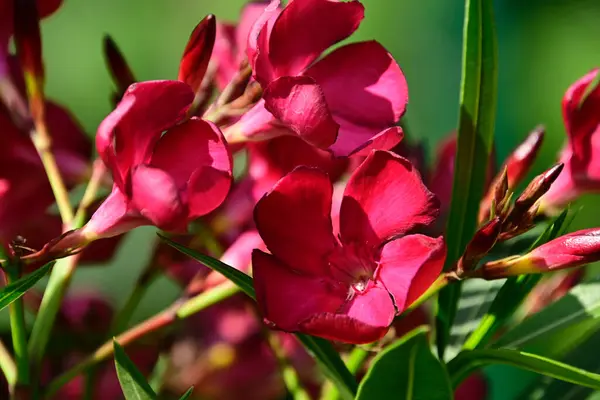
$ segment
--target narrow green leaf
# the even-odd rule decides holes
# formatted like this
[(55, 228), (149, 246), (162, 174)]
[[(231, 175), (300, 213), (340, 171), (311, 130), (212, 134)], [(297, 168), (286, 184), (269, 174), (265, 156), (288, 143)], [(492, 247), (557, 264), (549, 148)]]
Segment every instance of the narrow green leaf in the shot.
[[(357, 389), (357, 384), (355, 379), (329, 341), (323, 339), (302, 334), (296, 334), (297, 338), (314, 357), (322, 369), (336, 386), (344, 399), (353, 399)], [(255, 300), (255, 293), (252, 278), (244, 273), (220, 261), (187, 248), (163, 236), (159, 235), (166, 243), (185, 254), (198, 261), (204, 265), (222, 274), (229, 279), (251, 298)]]
[[(461, 255), (476, 229), (479, 204), (484, 193), (488, 162), (492, 150), (497, 97), (497, 47), (495, 27), (491, 0), (466, 0), (463, 39), (462, 68), (457, 149), (452, 196), (446, 235), (448, 252), (446, 262), (446, 269), (451, 269)], [(460, 283), (455, 283), (445, 288), (440, 292), (436, 320), (436, 330), (438, 354), (443, 356), (449, 337), (452, 324), (456, 315), (461, 288)]]
[(600, 328), (600, 282), (596, 281), (581, 284), (570, 290), (568, 294), (530, 317), (506, 333), (492, 345), (498, 347), (523, 350), (551, 358), (559, 359), (570, 351)]
[(539, 355), (508, 349), (484, 349), (482, 350), (469, 350), (463, 351), (455, 358), (447, 364), (452, 383), (455, 388), (467, 377), (475, 370), (490, 364), (503, 364), (508, 365), (538, 373), (542, 375), (600, 390), (600, 375), (571, 366)]
[(194, 387), (192, 386), (181, 396), (179, 400), (187, 400), (192, 395)]
[[(500, 289), (489, 309), (482, 319), (480, 324), (472, 333), (466, 342), (464, 348), (469, 349), (479, 348), (487, 344), (494, 334), (514, 313), (528, 294), (541, 279), (541, 274), (532, 274), (508, 278)], [(562, 212), (544, 231), (535, 242), (531, 245), (530, 250), (555, 238), (568, 227), (566, 226), (572, 219), (568, 218), (569, 210), (567, 209)]]
[(443, 365), (431, 352), (427, 338), (428, 328), (420, 327), (409, 333), (385, 349), (375, 357), (369, 370), (360, 384), (356, 400), (377, 400), (387, 398), (395, 398), (407, 400), (423, 399), (432, 400), (448, 400), (453, 398), (453, 392), (447, 372)]
[(207, 267), (220, 273), (230, 280), (242, 290), (247, 295), (253, 299), (255, 299), (255, 293), (251, 277), (244, 273), (218, 260), (190, 249), (166, 237), (159, 234), (158, 236), (169, 245), (181, 252), (198, 261)]
[(54, 262), (51, 262), (18, 280), (6, 286), (0, 290), (0, 310), (4, 309), (13, 302), (21, 297), (40, 280), (47, 274), (54, 264)]
[(115, 364), (117, 374), (124, 396), (126, 400), (155, 400), (157, 397), (143, 375), (129, 358), (122, 347), (113, 339)]

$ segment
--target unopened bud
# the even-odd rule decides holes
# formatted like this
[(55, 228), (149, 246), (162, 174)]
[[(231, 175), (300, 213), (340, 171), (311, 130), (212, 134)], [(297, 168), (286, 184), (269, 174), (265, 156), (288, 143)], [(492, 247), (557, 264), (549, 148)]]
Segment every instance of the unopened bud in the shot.
[(44, 68), (42, 60), (42, 51), (40, 33), (38, 9), (36, 0), (16, 0), (14, 3), (14, 22), (15, 32), (14, 36), (15, 40), (16, 53), (22, 67), (29, 101), (31, 115), (34, 121), (43, 121), (44, 117)]
[(185, 82), (190, 85), (195, 93), (199, 90), (208, 67), (212, 52), (216, 36), (216, 20), (214, 15), (209, 14), (197, 25), (191, 34), (180, 63), (178, 76), (178, 80)]
[(486, 263), (471, 276), (481, 277), (488, 280), (508, 277), (522, 274), (541, 273), (578, 267), (600, 260), (600, 228), (592, 228), (571, 233), (557, 238), (537, 248), (525, 255), (512, 257), (492, 262)]
[(496, 176), (485, 197), (480, 204), (479, 221), (482, 222), (488, 219), (493, 207), (494, 215), (500, 215), (502, 220), (504, 218), (502, 215), (506, 207), (506, 205), (510, 197), (508, 191), (509, 186), (508, 181), (507, 169), (505, 166), (499, 175)]
[(113, 96), (113, 103), (116, 105), (120, 100), (127, 89), (130, 85), (136, 82), (134, 75), (122, 53), (112, 38), (108, 34), (104, 38), (104, 53), (108, 68), (114, 82), (117, 87), (117, 92)]
[(469, 271), (475, 268), (478, 262), (492, 249), (496, 242), (501, 231), (502, 226), (502, 222), (499, 217), (495, 217), (488, 222), (477, 231), (470, 242), (467, 246), (463, 255), (459, 261), (457, 274), (461, 275), (465, 271)]
[(523, 215), (549, 190), (553, 182), (557, 179), (564, 167), (564, 163), (559, 163), (535, 178), (531, 182), (515, 202), (515, 210), (519, 214)]
[(527, 136), (527, 137), (509, 156), (504, 164), (508, 170), (509, 188), (515, 188), (520, 183), (529, 171), (536, 158), (543, 141), (545, 131), (543, 127), (539, 126)]

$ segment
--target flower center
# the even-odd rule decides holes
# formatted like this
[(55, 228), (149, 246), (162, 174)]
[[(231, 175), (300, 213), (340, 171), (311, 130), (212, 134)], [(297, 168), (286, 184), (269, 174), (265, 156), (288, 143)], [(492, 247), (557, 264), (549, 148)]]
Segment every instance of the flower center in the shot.
[(378, 264), (375, 257), (365, 247), (353, 245), (345, 245), (335, 249), (328, 257), (328, 261), (330, 268), (331, 277), (350, 286), (354, 292), (362, 293), (368, 290), (370, 281), (372, 281)]

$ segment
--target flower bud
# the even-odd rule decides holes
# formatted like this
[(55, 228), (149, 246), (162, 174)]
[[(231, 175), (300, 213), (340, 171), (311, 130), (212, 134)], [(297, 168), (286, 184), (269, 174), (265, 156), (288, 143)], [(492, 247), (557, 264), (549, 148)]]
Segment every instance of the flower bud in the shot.
[(564, 164), (560, 163), (534, 178), (531, 182), (515, 202), (514, 210), (511, 214), (512, 223), (518, 222), (518, 220), (526, 214), (532, 207), (550, 188), (552, 184), (558, 177), (563, 169)]
[(129, 86), (135, 82), (136, 80), (129, 66), (122, 53), (112, 38), (108, 34), (104, 38), (104, 53), (108, 68), (113, 80), (117, 87), (117, 92), (114, 96), (113, 102), (114, 102), (116, 106)]
[(467, 246), (463, 255), (459, 261), (457, 274), (461, 275), (463, 271), (468, 271), (474, 269), (479, 261), (490, 251), (496, 242), (501, 231), (502, 226), (502, 222), (499, 217), (495, 217), (488, 222), (477, 231), (470, 242)]
[(600, 228), (592, 228), (571, 233), (560, 237), (538, 247), (526, 255), (509, 257), (501, 260), (490, 262), (485, 264), (471, 276), (481, 277), (488, 280), (503, 278), (516, 275), (534, 273), (541, 273), (577, 267), (600, 260)]
[(19, 0), (14, 2), (14, 13), (15, 41), (16, 53), (24, 73), (25, 82), (30, 105), (30, 111), (34, 121), (43, 121), (44, 115), (44, 68), (42, 60), (42, 51), (40, 33), (38, 9), (36, 0)]
[(543, 127), (539, 126), (527, 136), (527, 137), (508, 157), (504, 164), (508, 170), (509, 188), (515, 188), (522, 180), (528, 172), (536, 158), (543, 141), (545, 131)]
[(502, 220), (506, 216), (502, 214), (505, 213), (510, 197), (508, 190), (509, 188), (508, 175), (508, 168), (505, 166), (500, 174), (496, 176), (480, 206), (479, 221), (482, 222), (488, 219), (490, 215), (491, 209), (493, 206), (495, 215), (500, 215)]
[(210, 58), (212, 53), (216, 35), (216, 20), (214, 15), (209, 14), (197, 25), (191, 34), (180, 63), (178, 79), (190, 85), (195, 94), (201, 86), (202, 81), (207, 70)]

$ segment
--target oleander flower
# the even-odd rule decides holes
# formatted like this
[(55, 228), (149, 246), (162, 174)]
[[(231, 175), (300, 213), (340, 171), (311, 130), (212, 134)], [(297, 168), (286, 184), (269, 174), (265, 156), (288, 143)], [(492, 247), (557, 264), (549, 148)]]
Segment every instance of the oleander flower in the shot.
[[(397, 132), (385, 130), (397, 122), (405, 111), (408, 95), (406, 80), (399, 66), (382, 45), (374, 41), (355, 43), (343, 46), (322, 57), (322, 52), (354, 33), (363, 18), (364, 8), (358, 1), (316, 0), (292, 1), (281, 11), (279, 0), (273, 0), (250, 30), (246, 52), (253, 71), (253, 76), (264, 89), (263, 99), (225, 132), (229, 141), (259, 140), (282, 135), (296, 135), (318, 148), (325, 149), (338, 156), (347, 156), (375, 139), (386, 144), (386, 149), (393, 147), (402, 137), (395, 137)], [(379, 135), (386, 135), (385, 141)]]
[(570, 86), (562, 100), (562, 108), (568, 141), (561, 154), (560, 161), (565, 164), (565, 168), (548, 192), (542, 199), (541, 210), (559, 210), (584, 193), (600, 191), (600, 85), (593, 86), (600, 70), (596, 68)]
[(442, 237), (432, 238), (416, 232), (434, 221), (439, 212), (439, 203), (433, 194), (424, 186), (418, 173), (407, 160), (386, 151), (373, 151), (353, 173), (345, 189), (339, 216), (339, 237), (334, 236), (331, 217), (333, 188), (330, 180), (324, 172), (306, 167), (299, 167), (285, 176), (258, 203), (255, 209), (255, 219), (258, 230), (271, 254), (258, 250), (253, 252), (253, 273), (258, 305), (267, 323), (284, 331), (298, 331), (339, 341), (354, 343), (367, 343), (381, 338), (387, 331), (395, 316), (402, 312), (432, 284), (441, 271), (445, 257), (445, 245)]

